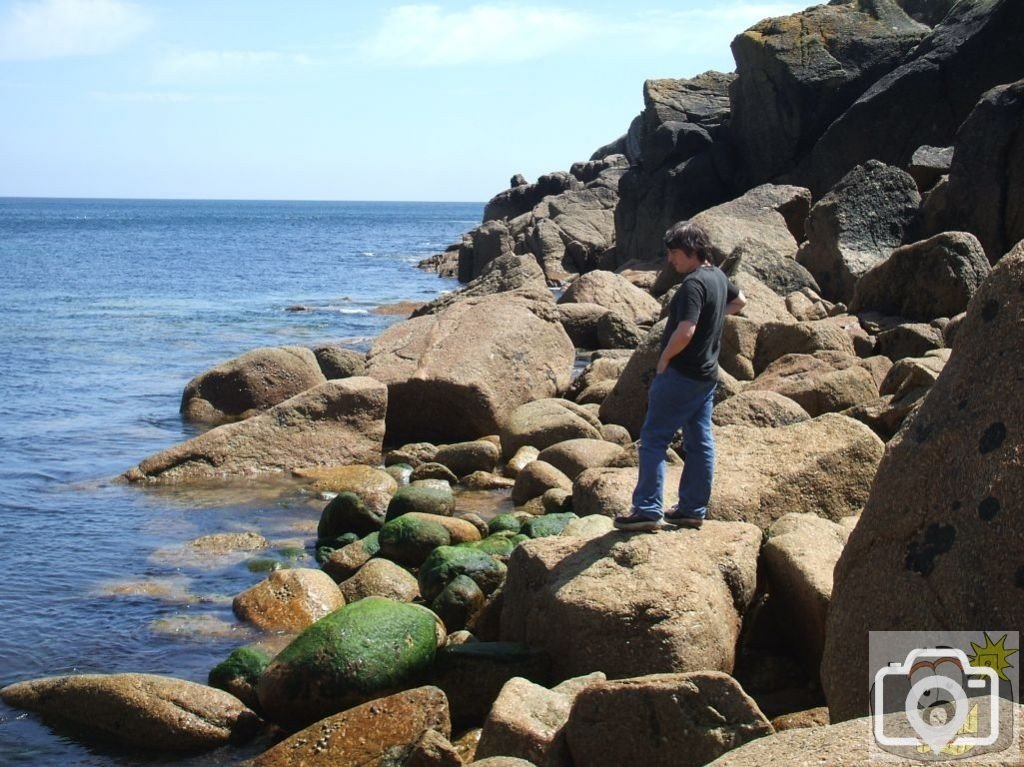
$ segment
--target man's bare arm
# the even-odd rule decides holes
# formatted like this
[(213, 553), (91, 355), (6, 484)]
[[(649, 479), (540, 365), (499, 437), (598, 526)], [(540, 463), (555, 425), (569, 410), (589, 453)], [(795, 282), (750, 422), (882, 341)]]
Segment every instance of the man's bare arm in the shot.
[(736, 298), (735, 298), (726, 305), (725, 310), (725, 315), (734, 315), (741, 311), (747, 304), (747, 300), (742, 291), (740, 291)]
[(657, 375), (663, 373), (667, 368), (671, 359), (683, 351), (693, 338), (696, 328), (696, 323), (689, 321), (684, 321), (679, 323), (673, 332), (659, 358), (656, 369)]

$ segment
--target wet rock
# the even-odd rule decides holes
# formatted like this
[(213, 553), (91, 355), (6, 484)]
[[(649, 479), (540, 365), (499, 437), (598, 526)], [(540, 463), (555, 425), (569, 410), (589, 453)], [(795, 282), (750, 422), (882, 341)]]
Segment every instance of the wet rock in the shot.
[(239, 619), (251, 622), (263, 629), (273, 631), (300, 631), (345, 604), (345, 599), (338, 587), (329, 575), (319, 570), (297, 568), (273, 572), (263, 581), (235, 597), (233, 603), (233, 610)]
[(323, 562), (321, 568), (336, 582), (341, 582), (351, 577), (366, 563), (379, 552), (379, 534), (375, 532), (360, 540), (353, 542), (331, 552)]
[(541, 496), (550, 489), (555, 488), (571, 491), (572, 487), (572, 479), (554, 466), (539, 459), (528, 464), (517, 476), (511, 495), (513, 502), (519, 505)]
[(339, 584), (339, 589), (348, 604), (369, 597), (380, 597), (399, 602), (412, 602), (420, 597), (416, 577), (398, 565), (385, 559), (372, 559), (364, 564), (353, 576)]
[(411, 512), (418, 512), (442, 516), (450, 516), (455, 511), (455, 499), (450, 487), (440, 487), (420, 485), (411, 485), (399, 489), (392, 498), (387, 509), (386, 519), (390, 521), (398, 517)]
[(209, 686), (225, 691), (242, 701), (244, 705), (255, 711), (259, 710), (257, 687), (259, 677), (271, 660), (270, 656), (260, 648), (253, 646), (244, 646), (233, 651), (225, 660), (218, 664), (209, 672), (208, 679)]
[(436, 599), (448, 584), (461, 574), (472, 579), (486, 595), (492, 594), (505, 580), (506, 566), (489, 555), (485, 551), (464, 546), (439, 546), (431, 553), (419, 570), (418, 579), (421, 593), (428, 603)]
[(408, 567), (419, 567), (433, 550), (440, 546), (448, 546), (451, 542), (451, 534), (445, 526), (431, 518), (417, 518), (406, 514), (385, 523), (379, 534), (380, 555)]
[[(359, 497), (367, 509), (374, 515), (383, 515), (392, 496), (398, 487), (398, 482), (389, 474), (379, 468), (363, 465), (299, 468), (292, 473), (296, 476), (313, 480), (313, 490), (318, 492), (335, 493), (353, 493)], [(367, 534), (373, 530), (367, 530), (363, 535)]]
[(378, 531), (384, 522), (384, 511), (387, 507), (387, 501), (384, 502), (384, 508), (370, 509), (359, 494), (347, 491), (340, 493), (328, 502), (321, 514), (317, 529), (318, 541), (327, 542), (350, 533), (362, 537)]
[(484, 440), (475, 441), (446, 445), (439, 448), (434, 460), (448, 467), (458, 479), (474, 472), (493, 472), (496, 467), (501, 456), (499, 447), (492, 442)]

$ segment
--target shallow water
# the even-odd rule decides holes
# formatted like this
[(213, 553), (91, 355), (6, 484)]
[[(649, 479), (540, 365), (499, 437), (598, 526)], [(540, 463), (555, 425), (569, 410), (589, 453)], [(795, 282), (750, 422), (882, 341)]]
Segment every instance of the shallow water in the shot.
[[(182, 388), (193, 375), (257, 346), (335, 342), (364, 351), (374, 336), (401, 316), (374, 313), (373, 308), (403, 300), (427, 300), (456, 284), (416, 269), (415, 262), (444, 248), (481, 220), (479, 204), (218, 202), (0, 199), (0, 456), (0, 535), (5, 565), (0, 588), (0, 685), (47, 675), (75, 673), (148, 672), (204, 682), (210, 668), (255, 634), (232, 617), (230, 597), (261, 579), (269, 560), (313, 566), (310, 547), (322, 503), (294, 482), (274, 480), (175, 488), (140, 488), (110, 481), (146, 456), (197, 433), (177, 415)], [(85, 745), (0, 702), (0, 765), (232, 764), (253, 751), (230, 749), (184, 760)], [(256, 531), (271, 542), (267, 550), (219, 555), (200, 555), (186, 543), (208, 533)], [(309, 311), (285, 311), (296, 304)]]

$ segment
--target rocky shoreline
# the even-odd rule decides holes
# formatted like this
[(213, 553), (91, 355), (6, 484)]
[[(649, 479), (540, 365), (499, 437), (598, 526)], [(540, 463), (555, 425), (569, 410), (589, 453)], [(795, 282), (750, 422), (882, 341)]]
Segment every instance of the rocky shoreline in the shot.
[[(246, 764), (549, 767), (624, 765), (868, 764), (874, 758), (868, 720), (867, 631), (1012, 629), (1023, 624), (1024, 546), (1018, 499), (1024, 489), (1017, 355), (1024, 344), (1024, 220), (1019, 210), (1024, 151), (1016, 138), (1024, 106), (1024, 11), (1015, 0), (912, 1), (854, 0), (762, 22), (734, 39), (737, 72), (644, 83), (644, 108), (622, 136), (582, 162), (529, 183), (520, 176), (486, 205), (483, 223), (427, 265), (464, 283), (385, 330), (365, 356), (336, 346), (259, 348), (195, 377), (183, 392), (181, 413), (210, 429), (125, 471), (121, 482), (152, 484), (289, 476), (327, 498), (311, 542), (320, 568), (279, 569), (233, 598), (234, 614), (276, 641), (242, 646), (211, 671), (208, 685), (141, 673), (55, 677), (22, 682), (0, 689), (4, 701), (123, 745), (164, 753), (230, 749), (258, 735), (267, 748)], [(610, 519), (627, 511), (636, 473), (636, 445), (674, 276), (661, 265), (661, 233), (683, 217), (697, 219), (712, 235), (716, 260), (749, 297), (749, 307), (727, 321), (714, 419), (718, 451), (710, 521), (699, 530), (616, 533)], [(1018, 765), (1024, 708), (1007, 705), (1004, 729), (985, 763)], [(459, 502), (470, 489), (510, 499), (512, 513), (477, 514)], [(666, 486), (673, 488), (686, 456), (672, 453)]]

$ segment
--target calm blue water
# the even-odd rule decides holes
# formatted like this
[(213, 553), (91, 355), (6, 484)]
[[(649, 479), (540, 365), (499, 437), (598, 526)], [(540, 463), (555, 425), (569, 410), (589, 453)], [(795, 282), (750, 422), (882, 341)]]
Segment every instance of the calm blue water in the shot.
[[(400, 317), (372, 313), (375, 307), (404, 300), (427, 300), (456, 284), (414, 268), (417, 261), (444, 248), (481, 220), (480, 204), (149, 201), (0, 199), (0, 546), (4, 565), (0, 579), (0, 685), (51, 674), (131, 671), (167, 674), (198, 681), (234, 648), (252, 638), (231, 616), (230, 597), (265, 576), (251, 570), (252, 555), (196, 558), (182, 544), (210, 532), (255, 531), (270, 539), (273, 548), (257, 556), (286, 559), (288, 546), (309, 544), (322, 504), (296, 493), (294, 486), (268, 483), (198, 489), (146, 490), (108, 481), (146, 456), (195, 433), (177, 414), (182, 388), (193, 375), (256, 346), (336, 342), (365, 351), (372, 337)], [(0, 702), (0, 765), (229, 764), (241, 757), (236, 751), (183, 760), (157, 759), (81, 745)], [(287, 312), (295, 304), (312, 311)]]

